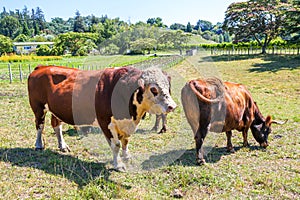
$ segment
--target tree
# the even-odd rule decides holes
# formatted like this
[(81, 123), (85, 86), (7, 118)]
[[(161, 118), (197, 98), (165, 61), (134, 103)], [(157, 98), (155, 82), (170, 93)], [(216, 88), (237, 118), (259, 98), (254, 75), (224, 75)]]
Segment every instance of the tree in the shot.
[(39, 56), (47, 56), (51, 55), (51, 50), (49, 46), (47, 45), (43, 45), (39, 46), (36, 50), (36, 54)]
[(300, 42), (300, 0), (294, 0), (292, 5), (289, 8), (286, 13), (285, 30), (286, 34), (288, 34), (293, 35), (291, 39), (291, 41), (295, 43)]
[(28, 41), (28, 37), (24, 34), (21, 34), (17, 36), (14, 40), (14, 41), (19, 42), (27, 42)]
[(186, 30), (186, 26), (182, 24), (178, 23), (175, 23), (171, 25), (170, 28), (170, 29), (175, 30), (181, 30), (185, 31)]
[(144, 39), (139, 39), (130, 43), (131, 50), (138, 53), (140, 52), (144, 53), (146, 50), (149, 55), (150, 53), (150, 51), (153, 50), (156, 43), (156, 40), (155, 40), (151, 38), (146, 38)]
[(282, 6), (284, 5), (276, 0), (250, 0), (247, 2), (232, 3), (227, 9), (225, 13), (225, 20), (223, 25), (223, 29), (229, 31), (230, 33), (235, 35), (235, 39), (236, 41), (255, 39), (262, 48), (262, 54), (266, 54), (266, 49), (271, 40), (277, 37), (280, 33), (282, 24), (284, 19), (282, 13)]
[(167, 26), (163, 24), (162, 19), (163, 18), (158, 17), (156, 18), (150, 18), (147, 20), (147, 24), (150, 24), (152, 26), (161, 27), (165, 27)]
[(196, 30), (202, 29), (200, 30), (203, 32), (209, 30), (211, 30), (213, 27), (212, 23), (208, 21), (204, 20), (198, 20), (198, 21), (195, 27), (193, 28)]
[(187, 43), (191, 35), (191, 34), (184, 33), (182, 30), (178, 30), (176, 31), (165, 31), (160, 37), (158, 41), (161, 44), (168, 45), (172, 45), (174, 48), (179, 49), (180, 53), (181, 56), (182, 54), (182, 52), (183, 44)]
[(99, 37), (98, 34), (94, 33), (87, 33), (67, 32), (69, 33), (60, 34), (55, 40), (54, 48), (53, 49), (53, 53), (55, 53), (55, 55), (62, 55), (65, 51), (69, 51), (73, 56), (80, 55), (84, 55), (88, 53), (92, 49), (97, 47), (95, 43)]
[(189, 21), (186, 27), (186, 32), (191, 33), (193, 29)]
[(76, 32), (85, 32), (85, 26), (83, 18), (80, 14), (78, 10), (77, 10), (75, 14), (76, 15), (74, 20), (74, 24), (73, 31)]
[(15, 32), (18, 30), (19, 26), (19, 22), (15, 17), (11, 16), (7, 16), (3, 17), (0, 21), (0, 34), (4, 35), (11, 38), (13, 37)]
[(8, 53), (13, 51), (13, 44), (11, 39), (10, 38), (3, 35), (0, 35), (0, 56), (4, 53)]

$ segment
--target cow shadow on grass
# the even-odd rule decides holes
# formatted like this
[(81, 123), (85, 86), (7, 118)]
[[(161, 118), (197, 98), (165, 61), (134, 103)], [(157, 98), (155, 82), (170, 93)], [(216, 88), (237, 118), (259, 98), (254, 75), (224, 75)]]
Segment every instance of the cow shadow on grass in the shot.
[[(102, 185), (120, 185), (110, 180), (109, 177), (113, 170), (109, 170), (104, 166), (108, 163), (100, 162), (94, 162), (84, 161), (70, 155), (66, 155), (47, 149), (43, 151), (36, 151), (30, 148), (0, 148), (0, 161), (10, 163), (14, 166), (38, 169), (43, 171), (47, 173), (64, 177), (77, 184), (79, 189), (88, 184), (95, 179), (100, 178)], [(130, 186), (125, 186), (121, 185), (121, 187), (129, 190)]]
[[(147, 170), (149, 170), (157, 168), (168, 165), (169, 166), (199, 166), (196, 162), (196, 151), (193, 147), (193, 149), (181, 150), (173, 150), (162, 154), (150, 156), (150, 158), (142, 163), (142, 169)], [(206, 163), (216, 163), (220, 161), (223, 156), (227, 156), (233, 153), (227, 152), (227, 147), (214, 147), (205, 155), (205, 159)], [(242, 147), (244, 146), (236, 146), (238, 147), (234, 147), (235, 152), (236, 152), (243, 148), (249, 148), (250, 151), (252, 151), (260, 149), (260, 147), (256, 146)]]

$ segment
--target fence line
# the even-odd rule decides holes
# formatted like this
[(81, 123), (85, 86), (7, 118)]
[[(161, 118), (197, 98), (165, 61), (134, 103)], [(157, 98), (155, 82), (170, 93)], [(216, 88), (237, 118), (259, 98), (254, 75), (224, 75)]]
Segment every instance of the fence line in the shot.
[[(5, 80), (9, 80), (10, 83), (17, 79), (22, 83), (25, 80), (23, 79), (27, 79), (29, 75), (33, 70), (31, 66), (31, 64), (27, 64), (23, 65), (22, 64), (14, 65), (10, 63), (8, 65), (7, 63), (8, 70), (8, 74), (7, 72), (0, 74), (0, 79)], [(82, 65), (76, 65), (78, 66), (72, 65), (71, 68), (75, 68), (83, 70), (95, 70), (103, 68), (99, 66), (94, 66), (86, 65), (88, 66)], [(68, 65), (63, 65), (66, 66)]]
[[(235, 47), (228, 49), (230, 48), (222, 48), (214, 47), (210, 49), (211, 53), (211, 55), (252, 55), (259, 54), (263, 51), (262, 50), (261, 48), (235, 48)], [(267, 48), (266, 51), (267, 54), (276, 55), (300, 55), (300, 48), (278, 48), (275, 47), (271, 48)]]

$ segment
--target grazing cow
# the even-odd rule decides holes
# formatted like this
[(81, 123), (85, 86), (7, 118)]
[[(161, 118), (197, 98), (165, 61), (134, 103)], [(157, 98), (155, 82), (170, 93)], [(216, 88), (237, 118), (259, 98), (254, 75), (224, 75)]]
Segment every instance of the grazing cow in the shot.
[(250, 128), (255, 139), (263, 147), (268, 147), (268, 136), (271, 131), (271, 123), (278, 123), (282, 124), (282, 122), (273, 121), (269, 115), (265, 119), (259, 110), (250, 93), (244, 85), (228, 82), (223, 82), (216, 78), (205, 79), (191, 80), (182, 88), (181, 97), (184, 110), (186, 117), (194, 133), (194, 137), (196, 144), (196, 158), (198, 164), (204, 164), (205, 163), (202, 146), (208, 131), (217, 132), (226, 132), (227, 140), (227, 150), (233, 152), (234, 150), (231, 142), (232, 130), (235, 129), (243, 133), (243, 146), (248, 146), (247, 135), (248, 129)]
[(30, 75), (28, 79), (28, 91), (30, 104), (35, 116), (35, 121), (37, 132), (36, 149), (43, 149), (42, 132), (44, 127), (45, 115), (48, 110), (52, 113), (51, 124), (54, 129), (58, 139), (58, 147), (63, 151), (70, 150), (63, 138), (61, 121), (71, 125), (100, 125), (101, 128), (113, 152), (113, 156), (114, 168), (118, 170), (125, 170), (125, 166), (120, 158), (119, 151), (122, 143), (122, 155), (125, 159), (129, 159), (128, 146), (129, 136), (134, 132), (142, 116), (147, 112), (155, 114), (167, 113), (174, 110), (176, 105), (169, 93), (169, 82), (160, 69), (154, 68), (150, 68), (146, 70), (141, 70), (131, 67), (111, 68), (95, 71), (86, 71), (58, 66), (38, 66)]
[[(156, 131), (158, 130), (160, 121), (162, 121), (162, 127), (160, 131), (158, 132), (159, 134), (164, 133), (167, 131), (166, 125), (167, 121), (167, 115), (162, 113), (163, 114), (157, 114), (156, 117), (155, 123), (152, 129), (152, 131)], [(167, 77), (169, 84), (169, 92), (171, 95), (171, 76), (166, 73), (168, 72), (163, 71), (163, 74)]]

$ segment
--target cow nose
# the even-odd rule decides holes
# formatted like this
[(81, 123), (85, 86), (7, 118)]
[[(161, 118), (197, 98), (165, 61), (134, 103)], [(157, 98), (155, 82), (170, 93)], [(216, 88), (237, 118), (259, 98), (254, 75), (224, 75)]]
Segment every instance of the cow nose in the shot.
[(175, 108), (171, 106), (168, 106), (167, 112), (172, 112)]

